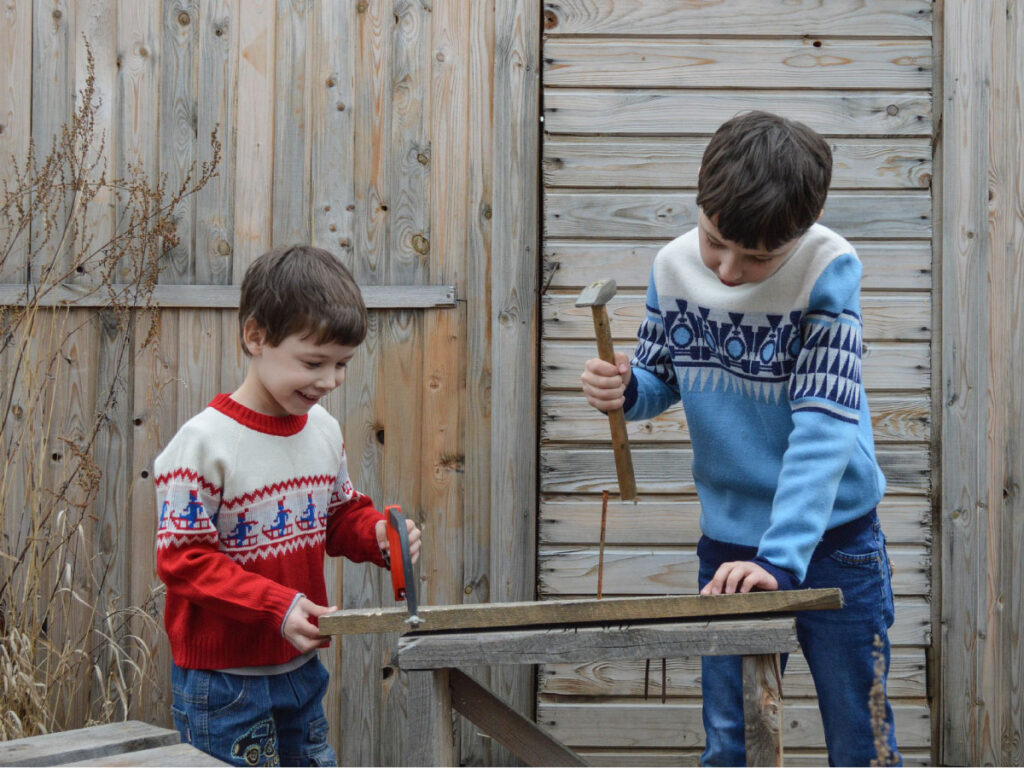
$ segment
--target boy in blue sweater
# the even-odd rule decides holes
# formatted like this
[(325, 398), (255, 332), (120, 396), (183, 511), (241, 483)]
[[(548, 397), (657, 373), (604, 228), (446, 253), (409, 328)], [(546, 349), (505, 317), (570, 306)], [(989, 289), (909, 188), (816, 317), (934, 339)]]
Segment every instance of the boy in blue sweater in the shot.
[[(844, 596), (844, 609), (797, 614), (797, 635), (816, 685), (831, 765), (867, 765), (878, 756), (869, 708), (877, 636), (888, 673), (888, 629), (893, 621), (891, 570), (875, 508), (886, 483), (875, 458), (871, 422), (861, 376), (860, 262), (849, 242), (818, 223), (831, 179), (832, 157), (827, 143), (808, 126), (756, 111), (723, 123), (706, 148), (698, 176), (698, 226), (666, 245), (654, 260), (646, 301), (647, 313), (631, 363), (619, 352), (614, 365), (596, 358), (587, 362), (581, 379), (589, 403), (604, 412), (622, 406), (628, 420), (651, 419), (681, 398), (694, 447), (692, 472), (702, 506), (699, 584), (702, 595), (796, 588), (840, 587)], [(703, 715), (706, 737), (703, 765), (745, 765), (741, 664), (738, 657), (704, 657), (702, 664)], [(891, 707), (886, 700), (889, 760), (899, 762)]]

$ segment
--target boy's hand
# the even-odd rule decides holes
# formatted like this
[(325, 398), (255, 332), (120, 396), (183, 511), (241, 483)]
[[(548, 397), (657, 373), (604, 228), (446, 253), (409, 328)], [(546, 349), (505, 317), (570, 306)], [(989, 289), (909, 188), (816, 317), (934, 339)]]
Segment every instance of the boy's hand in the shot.
[(778, 590), (778, 583), (774, 576), (762, 567), (751, 561), (738, 561), (724, 563), (718, 568), (713, 578), (701, 591), (700, 595), (711, 595), (741, 593), (747, 593), (757, 588), (767, 591), (773, 591)]
[(311, 618), (317, 618), (324, 614), (339, 610), (336, 606), (328, 607), (320, 606), (304, 597), (300, 597), (290, 610), (284, 621), (283, 630), (284, 637), (301, 652), (305, 653), (319, 647), (325, 647), (328, 643), (327, 639), (319, 635), (318, 627), (311, 622)]
[(592, 358), (586, 362), (584, 371), (581, 377), (583, 390), (590, 405), (604, 412), (610, 411), (623, 406), (625, 401), (624, 392), (631, 379), (631, 368), (627, 356), (621, 352), (616, 352), (614, 365), (597, 358)]
[[(411, 519), (406, 518), (406, 524), (408, 532), (409, 547), (412, 561), (414, 565), (417, 561), (421, 545), (421, 532)], [(381, 520), (376, 523), (375, 532), (380, 550), (387, 556), (389, 552), (389, 545), (387, 533), (387, 521)]]

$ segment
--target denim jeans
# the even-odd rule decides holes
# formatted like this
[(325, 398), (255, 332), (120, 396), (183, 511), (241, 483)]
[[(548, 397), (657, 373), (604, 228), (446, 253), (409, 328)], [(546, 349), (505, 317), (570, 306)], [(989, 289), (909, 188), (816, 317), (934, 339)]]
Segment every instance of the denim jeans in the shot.
[(325, 766), (337, 764), (335, 753), (327, 741), (328, 726), (321, 701), (328, 685), (328, 673), (319, 660), (315, 657), (293, 671), (276, 675), (258, 676), (239, 675), (210, 670), (184, 669), (172, 664), (173, 716), (174, 724), (184, 740), (201, 750), (231, 765), (250, 766), (302, 765)]
[[(829, 754), (829, 765), (868, 766), (877, 756), (869, 706), (870, 694), (874, 679), (874, 637), (881, 638), (884, 661), (883, 685), (889, 669), (890, 651), (887, 629), (893, 624), (893, 598), (884, 536), (877, 521), (839, 550), (811, 563), (801, 588), (840, 587), (845, 605), (841, 610), (804, 611), (796, 614), (798, 640), (814, 680)], [(701, 763), (710, 766), (742, 766), (746, 764), (740, 656), (709, 656), (702, 659), (703, 720), (707, 740)], [(885, 719), (889, 729), (888, 743), (894, 764), (903, 764), (898, 756), (892, 709), (886, 698)], [(715, 564), (700, 562), (699, 583), (702, 588), (714, 575)]]

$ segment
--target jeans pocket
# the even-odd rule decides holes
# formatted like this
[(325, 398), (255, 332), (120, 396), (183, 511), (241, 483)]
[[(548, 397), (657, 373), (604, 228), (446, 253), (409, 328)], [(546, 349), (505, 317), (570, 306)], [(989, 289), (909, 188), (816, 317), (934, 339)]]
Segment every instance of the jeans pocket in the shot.
[(228, 713), (244, 705), (248, 697), (249, 680), (244, 676), (238, 676), (211, 670), (208, 674), (207, 709), (210, 716), (214, 717)]
[(172, 705), (171, 710), (174, 727), (179, 733), (184, 743), (192, 744), (192, 736), (187, 712), (179, 708)]

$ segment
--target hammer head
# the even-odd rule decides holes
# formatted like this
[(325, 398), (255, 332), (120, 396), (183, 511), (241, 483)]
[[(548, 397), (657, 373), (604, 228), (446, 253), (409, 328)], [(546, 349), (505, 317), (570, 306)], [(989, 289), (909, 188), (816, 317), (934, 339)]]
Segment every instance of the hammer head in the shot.
[(592, 283), (582, 290), (575, 304), (576, 307), (584, 307), (603, 306), (615, 295), (617, 288), (616, 283), (614, 279), (603, 279)]

